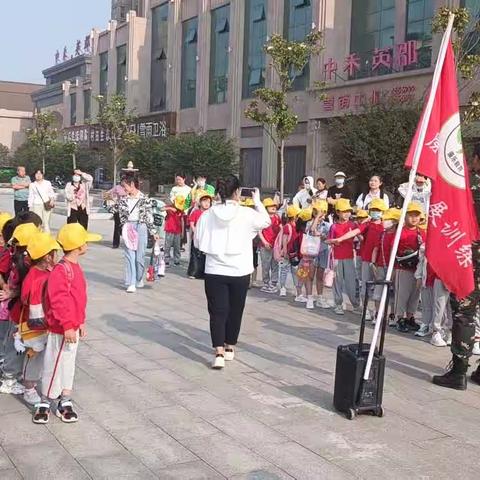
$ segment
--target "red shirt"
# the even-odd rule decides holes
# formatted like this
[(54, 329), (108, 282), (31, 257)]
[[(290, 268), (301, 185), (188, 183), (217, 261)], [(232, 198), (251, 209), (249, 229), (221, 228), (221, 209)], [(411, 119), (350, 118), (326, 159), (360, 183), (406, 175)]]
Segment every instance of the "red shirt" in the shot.
[[(354, 238), (342, 242), (338, 245), (333, 245), (333, 255), (335, 260), (354, 259)], [(342, 236), (350, 231), (354, 230), (356, 226), (352, 221), (348, 221), (343, 223), (334, 223), (330, 230), (330, 238), (333, 239), (338, 238)]]
[(372, 258), (372, 254), (375, 247), (379, 242), (381, 237), (384, 230), (382, 223), (377, 224), (372, 222), (361, 224), (358, 228), (360, 229), (363, 240), (360, 254), (362, 261), (371, 262)]
[(287, 244), (287, 254), (293, 251), (295, 242), (299, 235), (299, 234), (296, 229), (296, 225), (294, 221), (292, 225), (292, 223), (287, 223), (283, 228), (283, 233), (287, 238), (290, 237), (290, 239), (288, 243)]
[(281, 222), (280, 217), (275, 214), (270, 216), (271, 224), (270, 226), (263, 230), (262, 229), (262, 234), (266, 242), (272, 247), (274, 246), (275, 240), (280, 230)]
[(3, 277), (5, 281), (7, 280), (12, 266), (12, 255), (11, 250), (7, 247), (3, 247), (0, 251), (0, 273)]
[(201, 216), (205, 211), (200, 209), (195, 209), (189, 216), (189, 223), (194, 225), (195, 226), (196, 226)]
[[(397, 253), (397, 257), (401, 257), (405, 255), (414, 251), (418, 250), (421, 244), (425, 241), (426, 236), (424, 230), (419, 229), (416, 227), (413, 228), (403, 227), (401, 232), (399, 245)], [(404, 270), (406, 269), (397, 264), (396, 263), (395, 268)]]
[(173, 211), (168, 209), (165, 224), (165, 233), (170, 233), (180, 235), (182, 234), (182, 226), (183, 212), (178, 210)]
[[(87, 299), (87, 287), (85, 277), (82, 269), (79, 264), (63, 259), (60, 263), (55, 266), (49, 276), (47, 290), (46, 317), (50, 332), (63, 335), (66, 330), (72, 329), (77, 330), (85, 323)], [(61, 264), (65, 261), (65, 265)]]
[(23, 282), (21, 292), (21, 302), (29, 311), (25, 310), (23, 318), (35, 318), (39, 319), (44, 317), (43, 304), (43, 293), (44, 285), (50, 275), (50, 271), (46, 270), (41, 270), (35, 267), (30, 269)]
[(380, 235), (376, 246), (378, 249), (377, 258), (375, 264), (380, 267), (388, 267), (390, 257), (392, 250), (396, 230), (395, 229), (389, 230)]

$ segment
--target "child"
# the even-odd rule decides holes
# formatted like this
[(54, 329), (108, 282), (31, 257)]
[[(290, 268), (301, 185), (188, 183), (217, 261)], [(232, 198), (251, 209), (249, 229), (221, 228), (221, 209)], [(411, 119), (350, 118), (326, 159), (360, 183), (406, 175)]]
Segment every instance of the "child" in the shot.
[(335, 206), (335, 210), (337, 218), (330, 230), (330, 241), (333, 245), (333, 253), (335, 268), (334, 291), (334, 297), (335, 303), (334, 312), (339, 315), (344, 315), (343, 304), (343, 294), (346, 293), (353, 308), (353, 313), (361, 313), (356, 295), (356, 274), (354, 260), (354, 254), (353, 237), (340, 243), (336, 241), (349, 232), (355, 229), (355, 225), (350, 219), (352, 212), (352, 208), (348, 199), (341, 198), (336, 201)]
[(317, 299), (317, 306), (321, 308), (330, 308), (329, 304), (323, 296), (323, 279), (325, 270), (328, 265), (330, 249), (326, 242), (332, 225), (324, 219), (328, 210), (328, 203), (324, 200), (316, 200), (313, 204), (313, 219), (307, 225), (307, 231), (312, 235), (321, 238), (319, 253), (313, 260), (310, 271), (310, 276), (306, 279), (307, 301), (306, 309), (314, 309), (313, 288), (314, 279), (316, 283)]
[[(362, 236), (362, 246), (359, 253), (361, 260), (361, 297), (363, 303), (366, 297), (366, 287), (368, 282), (374, 279), (371, 266), (372, 260), (372, 253), (380, 238), (384, 230), (382, 220), (382, 215), (387, 209), (384, 199), (376, 198), (369, 203), (369, 215), (370, 221), (361, 223), (357, 228), (336, 239), (336, 244), (339, 244), (346, 240), (350, 239), (356, 236)], [(367, 307), (366, 320), (371, 320), (375, 315), (375, 311), (371, 312)]]
[(313, 260), (307, 257), (302, 257), (301, 248), (303, 237), (307, 230), (307, 224), (312, 220), (313, 210), (310, 206), (307, 208), (301, 209), (298, 215), (296, 223), (297, 237), (292, 247), (292, 252), (290, 255), (291, 262), (297, 263), (298, 265), (296, 273), (298, 278), (297, 295), (294, 301), (298, 303), (307, 303), (307, 296), (302, 294), (302, 291), (304, 287), (306, 292), (306, 281), (310, 274), (310, 267)]
[[(356, 297), (360, 300), (361, 288), (362, 266), (362, 261), (361, 256), (363, 245), (363, 239), (361, 235), (354, 237), (355, 262), (356, 276), (357, 279), (356, 284)], [(361, 225), (370, 221), (370, 218), (367, 210), (361, 209), (356, 209), (354, 221), (357, 227)]]
[(55, 414), (65, 423), (72, 423), (78, 421), (78, 416), (73, 407), (71, 396), (75, 371), (75, 362), (79, 338), (84, 338), (86, 334), (85, 325), (85, 315), (87, 300), (87, 287), (83, 271), (78, 262), (80, 258), (87, 252), (87, 242), (101, 241), (101, 236), (89, 233), (78, 223), (64, 225), (59, 231), (57, 239), (64, 252), (64, 257), (53, 269), (49, 277), (46, 290), (45, 309), (46, 318), (49, 332), (44, 357), (42, 385), (42, 403), (38, 404), (35, 414), (36, 423), (47, 423), (49, 418), (51, 402), (60, 398)]
[[(3, 229), (6, 223), (11, 221), (12, 217), (7, 213), (0, 213), (0, 290), (2, 290), (6, 287), (12, 264), (12, 257), (10, 248), (6, 244), (3, 234)], [(8, 309), (6, 304), (2, 307), (0, 303), (0, 369), (4, 361), (4, 351), (3, 347), (4, 341), (8, 328)]]
[(301, 289), (296, 272), (297, 272), (298, 263), (290, 257), (294, 250), (294, 245), (298, 237), (298, 233), (296, 227), (297, 216), (300, 211), (298, 207), (294, 205), (289, 205), (286, 210), (286, 223), (281, 228), (281, 233), (279, 233), (282, 242), (279, 254), (279, 274), (280, 296), (283, 297), (287, 297), (286, 283), (289, 270), (292, 276), (293, 282), (297, 291), (297, 296), (301, 296)]
[(418, 227), (422, 213), (422, 206), (416, 202), (411, 202), (407, 207), (407, 213), (404, 226), (402, 230), (396, 258), (395, 271), (395, 293), (394, 312), (397, 323), (397, 330), (405, 334), (411, 330), (416, 331), (420, 328), (415, 320), (415, 316), (418, 306), (420, 294), (420, 289), (417, 285), (415, 277), (415, 271), (418, 264), (419, 249), (425, 240), (425, 231)]
[(166, 266), (170, 266), (171, 250), (173, 247), (174, 255), (174, 265), (180, 265), (181, 253), (181, 244), (184, 233), (184, 208), (185, 198), (177, 195), (174, 200), (173, 206), (168, 206), (164, 208), (167, 213), (165, 221), (165, 260)]
[(196, 198), (198, 198), (198, 207), (190, 214), (189, 218), (190, 228), (192, 233), (191, 237), (190, 260), (187, 273), (190, 279), (200, 278), (204, 278), (205, 255), (194, 246), (194, 236), (197, 223), (203, 213), (209, 209), (212, 206), (213, 196), (209, 193), (205, 191), (196, 191)]
[[(19, 331), (22, 342), (26, 349), (23, 371), (23, 383), (25, 388), (24, 397), (25, 402), (31, 405), (35, 405), (41, 402), (36, 387), (42, 376), (45, 346), (47, 339), (47, 327), (42, 304), (45, 290), (45, 284), (56, 261), (56, 251), (62, 248), (48, 233), (38, 233), (31, 238), (27, 247), (27, 252), (31, 261), (31, 267), (22, 285), (21, 293), (22, 313), (19, 326)], [(36, 412), (32, 420), (36, 423)]]
[(0, 389), (0, 393), (24, 394), (24, 386), (17, 380), (21, 377), (23, 362), (23, 354), (25, 350), (20, 338), (18, 331), (18, 327), (22, 310), (20, 298), (22, 283), (28, 272), (30, 266), (25, 254), (26, 247), (31, 238), (39, 232), (38, 228), (32, 223), (28, 223), (17, 226), (14, 231), (11, 240), (13, 247), (12, 265), (7, 284), (0, 293), (0, 300), (2, 303), (2, 311), (7, 313), (8, 319), (8, 325), (3, 344), (4, 359)]
[(277, 293), (278, 273), (278, 263), (273, 256), (273, 247), (277, 236), (280, 230), (281, 223), (280, 218), (277, 214), (277, 206), (272, 198), (266, 198), (263, 203), (269, 215), (271, 221), (271, 225), (259, 233), (259, 237), (261, 242), (260, 251), (260, 255), (262, 266), (263, 286), (261, 290), (262, 292), (271, 293)]

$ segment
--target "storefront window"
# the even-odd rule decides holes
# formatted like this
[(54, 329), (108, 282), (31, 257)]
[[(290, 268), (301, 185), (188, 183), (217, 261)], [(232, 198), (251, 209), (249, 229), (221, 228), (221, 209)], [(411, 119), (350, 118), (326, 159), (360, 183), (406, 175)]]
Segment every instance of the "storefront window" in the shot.
[(197, 16), (182, 23), (182, 64), (181, 87), (181, 108), (194, 108), (196, 104), (196, 88), (197, 66), (197, 35), (198, 21)]
[(409, 67), (405, 69), (426, 68), (431, 66), (432, 52), (432, 19), (434, 11), (433, 6), (433, 0), (408, 0), (407, 9), (406, 41), (417, 41), (417, 54), (418, 56), (417, 63)]
[(167, 65), (168, 33), (168, 20), (169, 4), (165, 3), (153, 9), (152, 10), (152, 44), (151, 67), (150, 111), (157, 111), (166, 109), (166, 87)]
[(230, 6), (228, 4), (211, 11), (211, 40), (210, 63), (210, 81), (209, 104), (217, 104), (226, 102), (228, 86), (229, 50), (230, 12)]
[(255, 90), (263, 87), (265, 83), (265, 57), (264, 46), (266, 42), (267, 34), (267, 22), (266, 15), (267, 7), (266, 0), (245, 0), (245, 34), (243, 72), (243, 98), (249, 98), (253, 97)]

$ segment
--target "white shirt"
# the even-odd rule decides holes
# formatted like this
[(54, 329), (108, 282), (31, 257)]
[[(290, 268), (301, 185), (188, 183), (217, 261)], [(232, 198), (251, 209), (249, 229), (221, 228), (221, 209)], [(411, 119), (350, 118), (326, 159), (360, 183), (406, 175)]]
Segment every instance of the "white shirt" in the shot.
[(130, 214), (129, 212), (128, 222), (138, 222), (139, 220), (139, 200), (142, 198), (141, 195), (138, 195), (134, 197), (127, 196), (127, 203)]
[[(416, 184), (413, 185), (412, 192), (412, 201), (418, 202), (422, 205), (424, 209), (424, 213), (427, 213), (429, 211), (429, 207), (431, 192), (431, 184), (429, 180), (428, 180), (420, 190)], [(408, 182), (399, 186), (398, 191), (403, 198), (405, 198), (408, 188)]]
[[(310, 194), (310, 189), (301, 189), (294, 197), (292, 203), (300, 208), (308, 208), (310, 205), (312, 197)], [(312, 188), (313, 195), (317, 194), (316, 193), (316, 189)]]
[(360, 194), (356, 202), (356, 205), (358, 208), (368, 210), (369, 205), (374, 198), (380, 198), (384, 200), (387, 209), (391, 207), (390, 206), (388, 195), (384, 192), (383, 197), (380, 196), (380, 192), (377, 193), (372, 195), (369, 191), (365, 196), (362, 192), (362, 194)]
[(253, 256), (252, 241), (259, 232), (270, 225), (271, 220), (264, 206), (260, 203), (256, 204), (256, 210), (241, 206), (236, 202), (227, 201), (225, 204), (215, 205), (201, 216), (195, 232), (195, 244), (199, 250), (206, 254), (205, 273), (210, 274), (238, 277), (249, 275), (253, 272)]
[(176, 197), (180, 196), (184, 197), (185, 200), (189, 194), (192, 188), (187, 185), (183, 185), (185, 186), (174, 186), (171, 191), (170, 194), (170, 199), (172, 203), (174, 202)]
[(42, 205), (46, 202), (55, 200), (55, 193), (52, 186), (50, 181), (46, 180), (39, 181), (41, 182), (36, 181), (31, 183), (29, 187), (29, 193), (28, 204), (30, 208), (34, 205)]

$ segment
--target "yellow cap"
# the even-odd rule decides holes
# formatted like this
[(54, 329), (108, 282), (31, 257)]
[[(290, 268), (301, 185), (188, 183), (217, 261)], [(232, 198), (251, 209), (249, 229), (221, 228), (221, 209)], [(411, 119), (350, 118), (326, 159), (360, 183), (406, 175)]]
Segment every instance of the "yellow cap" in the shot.
[(325, 212), (329, 211), (328, 210), (328, 204), (326, 200), (322, 200), (318, 199), (312, 203), (312, 207), (317, 210)]
[(298, 206), (294, 205), (291, 205), (287, 207), (286, 213), (288, 218), (292, 218), (297, 217), (300, 212), (300, 210)]
[(369, 205), (369, 210), (376, 209), (374, 210), (379, 210), (383, 212), (387, 210), (387, 206), (384, 200), (380, 198), (376, 198), (372, 200)]
[(13, 218), (9, 213), (3, 212), (1, 213), (0, 214), (0, 234), (3, 229), (4, 225), (10, 220)]
[(382, 219), (385, 220), (393, 220), (397, 222), (400, 220), (401, 212), (402, 211), (396, 208), (389, 208), (383, 215)]
[(24, 223), (15, 228), (12, 236), (12, 240), (16, 240), (18, 246), (26, 246), (31, 238), (33, 236), (39, 233), (39, 229), (32, 223)]
[(27, 251), (29, 255), (32, 260), (37, 260), (43, 257), (49, 253), (53, 250), (61, 250), (61, 246), (59, 244), (52, 236), (48, 234), (43, 232), (39, 232), (32, 237), (29, 241), (27, 247)]
[(368, 216), (369, 216), (367, 211), (363, 209), (358, 209), (356, 213), (356, 218), (368, 218)]
[(263, 204), (265, 208), (271, 207), (275, 207), (277, 206), (273, 199), (269, 197), (263, 200)]
[(407, 213), (411, 213), (416, 212), (420, 214), (422, 214), (424, 213), (423, 206), (418, 202), (413, 201), (409, 203), (407, 207)]
[(311, 207), (303, 209), (299, 212), (298, 216), (301, 220), (307, 222), (310, 220), (311, 220), (313, 212)]
[(242, 202), (241, 203), (242, 205), (247, 207), (251, 207), (255, 205), (253, 199), (251, 198), (247, 198)]
[(174, 205), (176, 209), (183, 211), (185, 207), (185, 202), (186, 200), (184, 196), (176, 196), (174, 201)]
[(101, 235), (91, 233), (87, 232), (83, 226), (78, 223), (71, 223), (63, 226), (58, 233), (57, 238), (58, 242), (62, 247), (64, 251), (71, 251), (81, 247), (88, 242), (94, 242), (99, 241), (102, 239)]
[(214, 196), (208, 192), (204, 190), (198, 190), (196, 193), (196, 197), (199, 201), (203, 199), (204, 198), (208, 198), (213, 199)]
[(335, 203), (335, 210), (340, 212), (351, 211), (353, 210), (348, 199), (340, 198)]

